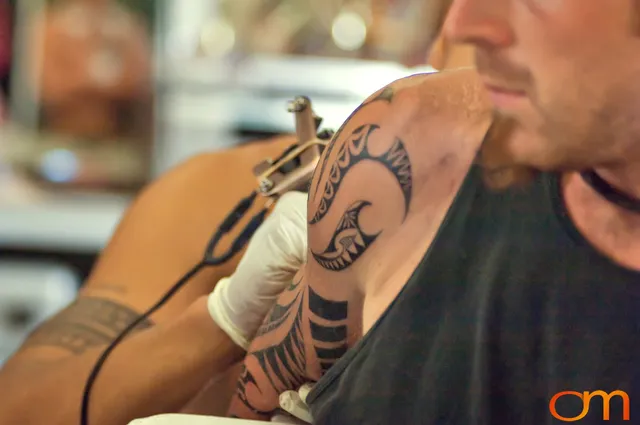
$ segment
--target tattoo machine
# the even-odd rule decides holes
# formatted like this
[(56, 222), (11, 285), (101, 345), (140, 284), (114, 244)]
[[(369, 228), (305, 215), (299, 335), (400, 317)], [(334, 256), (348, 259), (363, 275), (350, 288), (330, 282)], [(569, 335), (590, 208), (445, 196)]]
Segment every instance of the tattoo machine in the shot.
[[(80, 425), (88, 425), (90, 395), (96, 379), (109, 355), (126, 336), (144, 320), (161, 308), (178, 290), (205, 267), (223, 264), (241, 251), (263, 222), (269, 209), (282, 194), (294, 190), (307, 191), (314, 171), (324, 149), (333, 136), (333, 130), (318, 131), (323, 120), (313, 112), (311, 101), (306, 97), (301, 96), (293, 100), (289, 106), (289, 111), (294, 113), (296, 133), (298, 142), (286, 149), (281, 156), (274, 160), (268, 159), (257, 165), (253, 171), (257, 179), (257, 189), (241, 200), (227, 216), (211, 238), (201, 261), (182, 277), (159, 301), (121, 332), (104, 351), (96, 363), (86, 382), (83, 394)], [(268, 199), (261, 211), (254, 215), (227, 251), (219, 255), (215, 253), (217, 246), (224, 236), (230, 232), (246, 214), (258, 195)]]
[[(324, 148), (334, 134), (331, 130), (318, 131), (322, 121), (321, 117), (316, 116), (312, 109), (311, 101), (305, 97), (298, 97), (289, 104), (289, 111), (295, 114), (297, 143), (286, 149), (282, 155), (275, 160), (267, 159), (256, 166), (253, 171), (258, 183), (258, 188), (248, 196), (242, 199), (225, 219), (214, 236), (210, 241), (205, 254), (206, 265), (217, 265), (226, 262), (244, 247), (263, 221), (270, 206), (283, 194), (290, 191), (307, 191), (314, 171)], [(263, 209), (255, 215), (241, 232), (227, 252), (219, 256), (215, 256), (215, 249), (224, 235), (231, 231), (252, 205), (259, 194), (268, 200)]]

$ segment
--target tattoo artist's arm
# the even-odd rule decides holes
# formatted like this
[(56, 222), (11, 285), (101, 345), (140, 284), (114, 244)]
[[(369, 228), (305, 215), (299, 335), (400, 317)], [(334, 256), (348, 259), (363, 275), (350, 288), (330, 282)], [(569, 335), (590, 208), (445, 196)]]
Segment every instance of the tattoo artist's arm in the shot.
[(394, 96), (393, 88), (386, 88), (372, 97), (360, 107), (336, 134), (331, 144), (326, 148), (315, 175), (309, 193), (308, 218), (309, 251), (306, 264), (289, 289), (283, 293), (255, 339), (245, 360), (243, 373), (230, 409), (230, 415), (251, 419), (267, 419), (278, 406), (278, 395), (286, 390), (296, 390), (305, 382), (316, 381), (361, 337), (363, 292), (363, 280), (381, 253), (376, 251), (381, 240), (404, 220), (411, 201), (412, 189), (412, 170), (409, 154), (402, 140), (384, 125)]
[[(123, 425), (135, 418), (179, 410), (215, 375), (222, 372), (241, 358), (243, 353), (211, 319), (204, 298), (197, 301), (173, 321), (154, 326), (147, 321), (114, 351), (105, 365), (95, 384), (90, 409), (91, 425)], [(25, 368), (18, 368), (21, 374), (13, 374), (10, 368), (0, 373), (0, 423), (39, 424), (78, 424), (82, 394), (81, 389), (100, 353), (117, 334), (137, 317), (138, 313), (125, 306), (106, 299), (87, 297), (81, 297), (73, 304), (33, 333), (22, 349), (26, 355), (31, 351), (48, 352), (47, 360), (37, 361), (29, 360), (31, 376), (25, 376)], [(28, 386), (20, 385), (24, 379), (33, 383)], [(20, 362), (20, 357), (11, 361)]]
[[(262, 159), (276, 155), (293, 142), (291, 137), (196, 156), (167, 172), (142, 190), (127, 210), (84, 285), (78, 301), (34, 334), (25, 348), (20, 349), (0, 370), (0, 425), (56, 424), (71, 425), (78, 423), (82, 391), (90, 369), (108, 343), (140, 313), (148, 309), (186, 272), (199, 261), (212, 233), (241, 197), (255, 187), (255, 179), (248, 170)], [(207, 375), (215, 365), (209, 361), (213, 345), (219, 338), (213, 334), (209, 340), (206, 326), (190, 330), (188, 324), (194, 315), (179, 317), (200, 297), (210, 293), (218, 280), (233, 273), (239, 256), (223, 265), (204, 269), (151, 317), (157, 326), (132, 336), (113, 353), (97, 381), (92, 399), (92, 414), (101, 416), (102, 406), (108, 406), (113, 416), (132, 408), (134, 402), (142, 402), (142, 409), (181, 410), (180, 402), (190, 390), (194, 396), (202, 391), (197, 384), (212, 381), (216, 376)], [(222, 391), (216, 384), (216, 397), (227, 400), (236, 387), (231, 384)], [(242, 226), (238, 226), (221, 244), (220, 251), (225, 250)], [(183, 369), (187, 374), (174, 389), (169, 386), (178, 379), (174, 374)], [(203, 355), (193, 361), (193, 368), (183, 361), (199, 351)], [(139, 393), (162, 391), (156, 398), (140, 398)], [(195, 367), (199, 361), (206, 368), (196, 374)], [(123, 408), (118, 410), (116, 398), (123, 398)], [(223, 414), (228, 406), (220, 406), (217, 415)], [(118, 425), (115, 416), (109, 425)], [(130, 361), (124, 353), (133, 353)], [(163, 347), (154, 354), (153, 347)]]

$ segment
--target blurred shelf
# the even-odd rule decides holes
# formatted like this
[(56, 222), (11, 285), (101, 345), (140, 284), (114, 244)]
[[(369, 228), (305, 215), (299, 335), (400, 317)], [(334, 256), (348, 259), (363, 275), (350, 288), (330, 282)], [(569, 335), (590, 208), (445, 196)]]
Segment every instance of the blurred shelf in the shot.
[(20, 346), (22, 342), (34, 328), (69, 304), (75, 297), (81, 282), (73, 270), (62, 265), (37, 261), (0, 261), (0, 366)]
[(156, 141), (158, 156), (155, 160), (154, 175), (158, 175), (188, 156), (207, 150), (226, 148), (239, 143), (238, 133), (249, 131), (280, 133), (294, 132), (294, 119), (286, 109), (288, 102), (296, 96), (305, 95), (311, 98), (315, 112), (324, 119), (322, 127), (336, 129), (366, 97), (393, 81), (413, 74), (437, 72), (432, 67), (408, 68), (389, 62), (296, 56), (278, 56), (256, 55), (235, 63), (213, 59), (201, 58), (160, 67), (157, 71), (158, 102), (158, 137)]
[(194, 90), (212, 89), (225, 90), (239, 87), (264, 90), (268, 92), (299, 90), (308, 92), (310, 96), (318, 95), (322, 96), (349, 95), (359, 97), (367, 96), (385, 84), (412, 74), (436, 71), (431, 67), (408, 68), (393, 62), (302, 56), (284, 56), (254, 55), (235, 62), (208, 58), (196, 58), (187, 62), (168, 64), (158, 70), (158, 80), (161, 85), (183, 89), (190, 88)]
[(396, 80), (413, 74), (435, 72), (432, 67), (408, 68), (389, 62), (295, 56), (280, 57), (257, 55), (245, 59), (236, 64), (212, 59), (195, 59), (187, 63), (175, 64), (158, 70), (158, 79), (162, 94), (163, 119), (171, 123), (187, 123), (194, 126), (206, 126), (214, 123), (225, 126), (264, 129), (283, 132), (294, 131), (293, 120), (286, 110), (287, 102), (296, 96), (303, 95), (310, 97), (318, 114), (325, 118), (325, 126), (337, 128), (364, 99), (384, 86)]
[[(294, 119), (286, 110), (286, 103), (297, 95), (308, 95), (313, 102), (315, 111), (324, 118), (324, 127), (337, 128), (366, 97), (392, 81), (420, 72), (435, 72), (432, 68), (410, 69), (391, 63), (326, 58), (257, 56), (246, 59), (235, 65), (214, 60), (201, 59), (175, 64), (158, 70), (157, 158), (153, 161), (155, 177), (185, 158), (203, 152), (229, 147), (240, 142), (237, 132), (245, 130), (287, 133), (294, 131)], [(67, 252), (97, 253), (104, 247), (130, 201), (127, 197), (107, 195), (66, 195), (43, 193), (26, 197), (4, 196), (0, 192), (0, 248), (10, 247)]]
[(37, 196), (17, 201), (12, 198), (0, 197), (0, 248), (17, 248), (27, 250), (80, 253), (99, 253), (106, 244), (130, 201), (128, 197), (107, 194), (85, 195), (67, 195), (42, 193)]

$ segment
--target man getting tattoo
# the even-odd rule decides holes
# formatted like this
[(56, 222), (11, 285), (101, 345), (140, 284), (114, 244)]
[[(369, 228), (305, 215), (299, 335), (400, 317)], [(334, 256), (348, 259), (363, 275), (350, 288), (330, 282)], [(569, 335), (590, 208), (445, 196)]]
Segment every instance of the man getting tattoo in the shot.
[[(475, 45), (477, 69), (413, 77), (394, 84), (391, 102), (366, 102), (335, 138), (314, 178), (309, 203), (309, 254), (295, 291), (277, 300), (279, 323), (254, 340), (230, 413), (244, 417), (263, 418), (278, 407), (277, 395), (306, 381), (318, 381), (306, 398), (314, 424), (422, 424), (479, 425), (492, 424), (547, 425), (580, 420), (580, 424), (630, 423), (630, 407), (640, 396), (640, 371), (636, 359), (640, 349), (640, 215), (640, 156), (637, 100), (640, 96), (640, 52), (637, 35), (638, 9), (636, 2), (622, 1), (604, 4), (579, 0), (540, 2), (517, 0), (454, 0), (446, 26), (450, 38)], [(311, 331), (319, 325), (341, 330), (330, 343)], [(380, 162), (399, 145), (402, 159), (394, 168)], [(326, 314), (336, 305), (346, 305), (346, 317), (334, 322)], [(312, 312), (312, 294), (318, 295), (324, 308)]]

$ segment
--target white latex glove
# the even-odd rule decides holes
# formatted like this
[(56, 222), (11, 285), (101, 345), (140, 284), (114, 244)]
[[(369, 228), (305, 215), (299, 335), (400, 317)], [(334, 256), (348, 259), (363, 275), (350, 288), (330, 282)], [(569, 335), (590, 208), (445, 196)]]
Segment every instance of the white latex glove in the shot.
[(307, 383), (300, 387), (298, 391), (286, 391), (279, 396), (279, 403), (281, 408), (291, 416), (290, 419), (284, 416), (275, 418), (272, 418), (272, 422), (285, 422), (295, 424), (311, 424), (313, 421), (309, 408), (306, 401), (308, 395), (315, 384)]
[(271, 214), (258, 229), (252, 238), (243, 257), (233, 275), (220, 280), (208, 300), (208, 308), (213, 319), (229, 336), (237, 344), (246, 350), (279, 294), (290, 284), (295, 274), (306, 261), (307, 245), (307, 194), (299, 192), (288, 192), (280, 198)]

